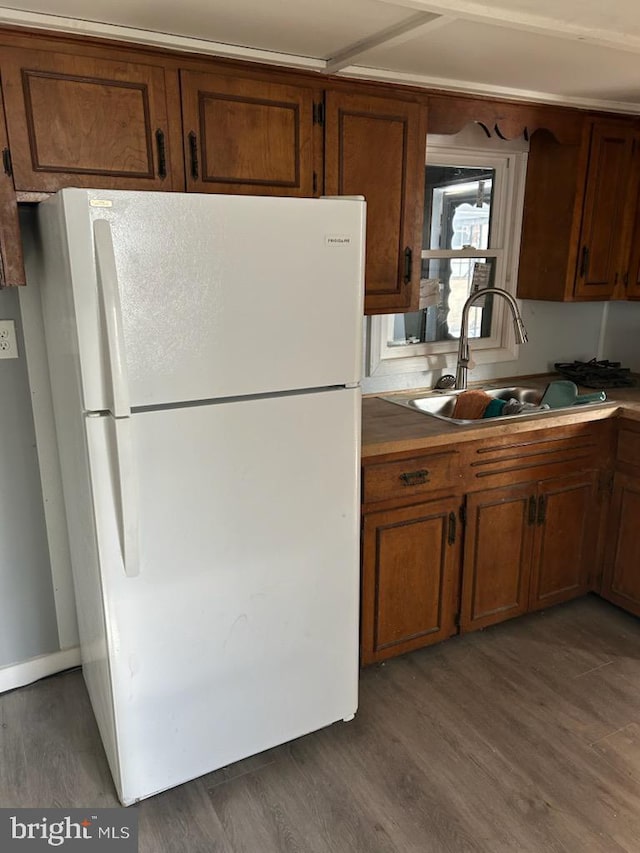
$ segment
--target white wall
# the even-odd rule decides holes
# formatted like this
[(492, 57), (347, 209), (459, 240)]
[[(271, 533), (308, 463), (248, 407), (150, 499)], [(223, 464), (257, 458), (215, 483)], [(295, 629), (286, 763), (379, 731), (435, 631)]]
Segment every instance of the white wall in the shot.
[[(522, 376), (550, 372), (557, 361), (588, 360), (599, 355), (603, 320), (606, 316), (603, 303), (579, 303), (569, 304), (524, 300), (520, 303), (522, 316), (528, 333), (529, 343), (520, 346), (518, 360), (477, 366), (469, 374), (469, 382), (496, 379), (502, 377)], [(415, 388), (430, 388), (444, 371), (431, 371), (427, 369), (425, 358), (425, 370), (393, 376), (366, 377), (363, 382), (363, 393), (378, 393)], [(473, 344), (471, 344), (471, 354), (473, 359)], [(623, 332), (628, 337), (628, 329)], [(636, 316), (640, 319), (640, 310)]]
[(606, 331), (604, 339), (603, 356), (612, 361), (620, 361), (623, 366), (640, 373), (640, 303), (630, 302), (614, 302), (609, 304)]
[(18, 337), (19, 359), (0, 361), (0, 668), (58, 650), (59, 644), (53, 586), (50, 568), (32, 410), (25, 358), (18, 295), (14, 290), (0, 291), (0, 319), (15, 319)]

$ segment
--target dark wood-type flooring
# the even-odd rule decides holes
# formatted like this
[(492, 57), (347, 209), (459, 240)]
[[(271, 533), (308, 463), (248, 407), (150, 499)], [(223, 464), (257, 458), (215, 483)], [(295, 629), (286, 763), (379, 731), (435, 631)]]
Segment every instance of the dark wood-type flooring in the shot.
[[(216, 772), (139, 804), (140, 853), (463, 853), (467, 851), (553, 853), (638, 853), (640, 849), (640, 621), (592, 596), (435, 646), (363, 671), (359, 712), (353, 723), (341, 723)], [(80, 673), (76, 670), (0, 696), (0, 806), (106, 807), (118, 805)]]

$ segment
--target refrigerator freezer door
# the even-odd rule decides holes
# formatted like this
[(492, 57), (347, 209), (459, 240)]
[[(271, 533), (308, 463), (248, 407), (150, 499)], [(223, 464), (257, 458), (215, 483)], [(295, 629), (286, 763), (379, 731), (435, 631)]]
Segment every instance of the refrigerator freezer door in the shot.
[[(85, 410), (113, 410), (107, 373), (111, 370), (106, 329), (109, 316), (123, 328), (123, 375), (127, 375), (130, 406), (139, 407), (358, 383), (361, 371), (365, 202), (352, 199), (302, 199), (166, 193), (145, 193), (68, 189), (40, 205), (42, 229), (61, 227), (69, 264), (59, 272), (72, 280), (74, 317), (59, 320), (77, 329)], [(96, 266), (96, 251), (103, 269), (116, 268), (115, 303), (102, 308)], [(113, 245), (114, 264), (108, 264), (105, 245), (95, 245), (94, 233), (104, 236), (105, 227), (94, 228), (98, 221), (107, 223)]]
[(359, 389), (346, 389), (137, 413), (131, 416), (134, 466), (139, 502), (140, 573), (127, 578), (121, 554), (117, 468), (114, 462), (113, 417), (86, 417), (102, 585), (106, 613), (123, 802), (129, 803), (354, 714), (357, 703), (358, 647), (359, 527), (358, 519)]

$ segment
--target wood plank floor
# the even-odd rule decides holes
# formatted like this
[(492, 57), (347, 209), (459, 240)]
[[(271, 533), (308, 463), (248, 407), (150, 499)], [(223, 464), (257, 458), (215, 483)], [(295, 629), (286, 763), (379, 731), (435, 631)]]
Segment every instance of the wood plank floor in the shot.
[[(360, 711), (353, 722), (334, 726), (236, 764), (139, 804), (140, 853), (445, 853), (530, 851), (534, 853), (638, 853), (640, 849), (640, 621), (591, 596), (479, 632), (365, 670), (361, 679)], [(0, 696), (0, 806), (110, 806), (118, 805), (80, 674), (76, 670)]]

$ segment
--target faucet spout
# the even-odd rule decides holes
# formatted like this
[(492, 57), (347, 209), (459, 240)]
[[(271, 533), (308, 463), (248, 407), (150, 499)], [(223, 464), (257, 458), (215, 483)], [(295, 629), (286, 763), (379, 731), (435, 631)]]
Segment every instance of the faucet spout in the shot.
[(463, 306), (456, 373), (456, 380), (455, 387), (460, 390), (467, 389), (467, 381), (468, 367), (470, 358), (468, 336), (468, 321), (470, 309), (477, 300), (489, 294), (494, 294), (505, 299), (511, 311), (514, 327), (516, 343), (520, 344), (528, 342), (528, 336), (516, 301), (512, 294), (502, 288), (490, 287), (475, 292), (470, 295)]

